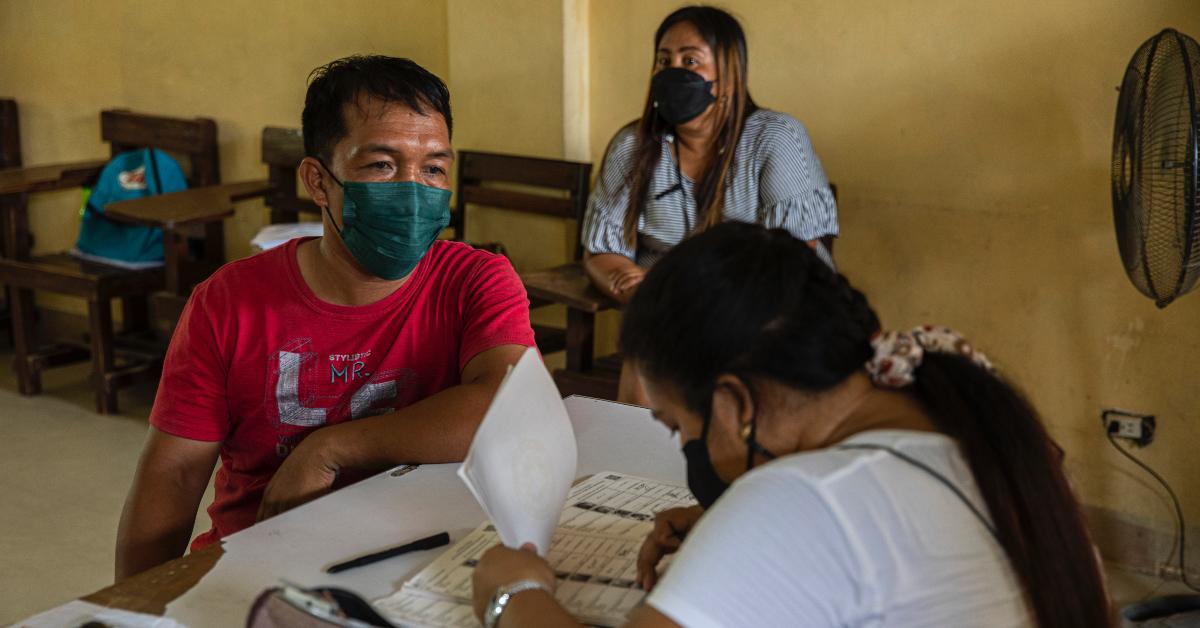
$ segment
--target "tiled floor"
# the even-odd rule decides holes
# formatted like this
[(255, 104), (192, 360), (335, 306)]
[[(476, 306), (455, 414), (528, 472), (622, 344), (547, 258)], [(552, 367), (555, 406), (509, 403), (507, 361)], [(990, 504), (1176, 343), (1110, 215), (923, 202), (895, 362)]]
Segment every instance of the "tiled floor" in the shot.
[[(44, 377), (44, 393), (37, 397), (19, 396), (11, 364), (12, 355), (0, 348), (0, 492), (4, 504), (0, 511), (0, 625), (6, 625), (37, 612), (106, 586), (112, 582), (116, 526), (147, 428), (146, 420), (155, 393), (151, 385), (143, 385), (120, 392), (121, 415), (113, 416), (95, 415), (88, 382), (89, 364), (49, 370)], [(196, 528), (207, 529), (209, 521), (205, 512), (200, 512)]]
[[(0, 352), (0, 465), (0, 495), (4, 495), (4, 508), (0, 510), (0, 626), (111, 584), (115, 529), (146, 430), (146, 420), (155, 390), (148, 384), (121, 392), (122, 415), (105, 417), (92, 412), (92, 400), (87, 382), (89, 368), (86, 364), (47, 372), (43, 394), (37, 398), (17, 395), (10, 353)], [(1182, 587), (1115, 568), (1108, 569), (1114, 597), (1121, 603), (1134, 602), (1154, 594), (1182, 592)], [(208, 517), (201, 511), (196, 529), (207, 529)]]

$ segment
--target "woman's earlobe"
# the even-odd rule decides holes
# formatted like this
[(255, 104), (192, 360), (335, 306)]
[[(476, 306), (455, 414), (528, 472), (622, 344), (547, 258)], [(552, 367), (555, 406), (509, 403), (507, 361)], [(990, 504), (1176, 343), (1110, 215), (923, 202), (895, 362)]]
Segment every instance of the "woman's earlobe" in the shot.
[(719, 405), (723, 406), (724, 411), (731, 414), (735, 425), (741, 430), (743, 426), (751, 423), (756, 412), (754, 396), (747, 383), (739, 377), (729, 374), (718, 376), (713, 391), (713, 410), (716, 411)]

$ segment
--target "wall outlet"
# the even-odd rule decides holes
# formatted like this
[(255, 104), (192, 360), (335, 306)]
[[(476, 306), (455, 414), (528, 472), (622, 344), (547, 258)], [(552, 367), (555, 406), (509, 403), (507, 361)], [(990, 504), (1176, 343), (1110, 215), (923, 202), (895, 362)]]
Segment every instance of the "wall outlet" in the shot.
[(1152, 442), (1156, 425), (1156, 420), (1154, 415), (1136, 413), (1115, 409), (1104, 409), (1102, 413), (1101, 420), (1106, 433), (1111, 434), (1115, 437), (1130, 440), (1140, 447), (1144, 447)]

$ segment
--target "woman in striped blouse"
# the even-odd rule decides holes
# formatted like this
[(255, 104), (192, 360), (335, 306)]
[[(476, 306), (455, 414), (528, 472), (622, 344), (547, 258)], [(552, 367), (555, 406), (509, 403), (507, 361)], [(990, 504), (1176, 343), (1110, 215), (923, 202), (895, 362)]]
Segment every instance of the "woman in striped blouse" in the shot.
[[(655, 59), (649, 94), (641, 118), (622, 128), (610, 142), (596, 187), (589, 200), (583, 232), (586, 271), (596, 288), (626, 304), (650, 266), (683, 238), (724, 221), (751, 222), (784, 229), (813, 246), (827, 263), (833, 263), (819, 238), (838, 235), (837, 209), (829, 183), (801, 122), (786, 114), (757, 107), (747, 88), (747, 41), (735, 17), (714, 7), (688, 6), (671, 13), (662, 23), (655, 34)], [(632, 373), (622, 370), (620, 399), (635, 403), (644, 402)]]

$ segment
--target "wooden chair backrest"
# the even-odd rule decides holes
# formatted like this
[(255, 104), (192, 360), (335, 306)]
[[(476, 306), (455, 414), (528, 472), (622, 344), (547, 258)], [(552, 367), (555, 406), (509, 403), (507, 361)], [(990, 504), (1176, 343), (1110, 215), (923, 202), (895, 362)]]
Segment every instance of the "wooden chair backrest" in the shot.
[(134, 113), (126, 110), (107, 110), (101, 112), (101, 138), (110, 144), (112, 156), (126, 151), (152, 147), (185, 155), (190, 162), (189, 186), (193, 188), (218, 184), (220, 180), (217, 141), (217, 128), (214, 120), (206, 118), (182, 119)]
[(263, 163), (268, 166), (268, 179), (272, 187), (265, 200), (270, 210), (270, 223), (298, 222), (301, 213), (311, 213), (320, 214), (320, 208), (310, 200), (298, 196), (297, 174), (298, 166), (305, 156), (302, 134), (299, 129), (267, 127), (263, 129), (261, 150)]
[(18, 123), (18, 114), (16, 102), (12, 100), (0, 99), (0, 168), (12, 168), (21, 166), (21, 153)]
[[(467, 236), (465, 222), (467, 205), (471, 204), (535, 214), (553, 216), (576, 221), (576, 243), (578, 244), (590, 186), (591, 164), (587, 163), (462, 150), (458, 155), (458, 173), (455, 208), (452, 214), (451, 224), (457, 240), (465, 240)], [(496, 183), (518, 184), (523, 189), (509, 189), (489, 186)], [(582, 247), (576, 246), (575, 259), (581, 259)], [(536, 193), (525, 188), (539, 188), (547, 193)]]

